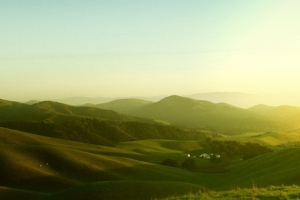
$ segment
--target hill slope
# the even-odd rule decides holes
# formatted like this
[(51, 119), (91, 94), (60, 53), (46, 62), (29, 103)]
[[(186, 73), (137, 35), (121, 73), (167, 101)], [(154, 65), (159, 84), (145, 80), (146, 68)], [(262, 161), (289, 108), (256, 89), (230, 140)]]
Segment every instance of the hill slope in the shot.
[[(5, 195), (9, 197), (25, 195), (20, 199), (30, 199), (34, 197), (42, 197), (76, 187), (71, 193), (75, 191), (83, 193), (86, 195), (91, 186), (84, 184), (94, 184), (97, 190), (101, 190), (101, 188), (107, 188), (104, 190), (116, 190), (120, 192), (130, 191), (137, 194), (141, 191), (133, 189), (138, 185), (142, 188), (151, 188), (150, 193), (168, 196), (172, 194), (174, 190), (167, 192), (162, 192), (169, 188), (182, 186), (187, 185), (186, 187), (181, 187), (181, 195), (190, 191), (191, 187), (194, 192), (202, 187), (192, 184), (198, 181), (194, 174), (185, 170), (178, 169), (141, 161), (144, 155), (130, 151), (121, 149), (73, 142), (45, 137), (3, 128), (0, 128), (0, 196)], [(153, 198), (156, 196), (144, 196), (143, 199), (148, 199)], [(72, 195), (67, 191), (59, 195)], [(105, 195), (121, 195), (119, 194), (111, 193)], [(122, 196), (122, 198), (129, 199), (131, 198)], [(165, 185), (160, 181), (166, 181)], [(112, 188), (106, 186), (117, 186)], [(104, 193), (97, 193), (105, 196)], [(131, 189), (127, 188), (131, 184)]]
[[(182, 142), (164, 140), (138, 142), (127, 142), (123, 145), (124, 149), (114, 148), (55, 139), (3, 128), (0, 128), (0, 196), (9, 199), (31, 199), (35, 198), (46, 199), (152, 199), (184, 194), (191, 192), (203, 191), (203, 187), (210, 189), (219, 190), (231, 189), (237, 187), (250, 187), (254, 186), (263, 187), (274, 184), (278, 185), (285, 184), (300, 184), (299, 173), (299, 148), (276, 148), (276, 151), (251, 158), (245, 161), (237, 160), (232, 161), (226, 173), (218, 173), (212, 174), (197, 172), (191, 172), (178, 167), (169, 167), (150, 162), (155, 154), (164, 157), (171, 156), (175, 159), (186, 160), (180, 153), (188, 149), (188, 141)], [(201, 148), (198, 141), (190, 141), (194, 148)], [(143, 144), (147, 148), (148, 142), (151, 149), (141, 149), (140, 153), (134, 152), (138, 148), (143, 148)], [(196, 158), (199, 164), (207, 161)], [(125, 150), (132, 149), (133, 151)]]
[(146, 139), (163, 139), (184, 140), (201, 139), (209, 136), (212, 134), (195, 131), (191, 131), (172, 126), (137, 122), (120, 122), (105, 120), (82, 118), (84, 119), (75, 119), (59, 123), (47, 122), (38, 122), (18, 121), (4, 122), (0, 123), (0, 126), (13, 129), (50, 137), (81, 142), (95, 144), (110, 146), (113, 146), (117, 143), (127, 141)]

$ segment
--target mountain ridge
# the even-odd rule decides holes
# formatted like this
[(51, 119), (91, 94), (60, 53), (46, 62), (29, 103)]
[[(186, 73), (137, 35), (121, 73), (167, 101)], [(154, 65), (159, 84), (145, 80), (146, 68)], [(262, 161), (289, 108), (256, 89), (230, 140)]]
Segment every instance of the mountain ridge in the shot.
[[(204, 129), (209, 129), (209, 130), (226, 132), (235, 131), (269, 131), (275, 129), (287, 129), (289, 125), (285, 125), (280, 122), (276, 122), (268, 117), (265, 117), (250, 110), (238, 107), (225, 103), (214, 103), (204, 100), (199, 100), (176, 95), (171, 95), (157, 102), (154, 102), (138, 106), (133, 109), (129, 108), (124, 112), (124, 108), (120, 109), (117, 105), (109, 106), (112, 103), (105, 103), (106, 108), (113, 109), (118, 112), (123, 112), (131, 116), (139, 117), (158, 120), (181, 126), (186, 126), (191, 128)], [(101, 107), (101, 104), (97, 106)]]

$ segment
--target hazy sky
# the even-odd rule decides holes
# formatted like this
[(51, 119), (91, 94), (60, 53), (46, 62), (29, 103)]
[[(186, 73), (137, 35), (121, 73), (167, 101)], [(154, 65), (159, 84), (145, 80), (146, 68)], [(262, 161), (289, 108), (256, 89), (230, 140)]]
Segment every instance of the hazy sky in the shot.
[(0, 98), (11, 100), (50, 99), (74, 96), (101, 97), (151, 96), (176, 94), (181, 95), (205, 92), (240, 92), (260, 94), (265, 93), (300, 93), (300, 0), (294, 0), (105, 0), (0, 0)]

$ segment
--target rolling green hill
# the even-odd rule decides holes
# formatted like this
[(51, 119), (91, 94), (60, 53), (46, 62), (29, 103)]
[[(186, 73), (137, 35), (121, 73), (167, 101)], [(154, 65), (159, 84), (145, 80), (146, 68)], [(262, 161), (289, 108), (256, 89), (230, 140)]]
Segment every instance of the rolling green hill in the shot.
[[(30, 199), (34, 197), (41, 197), (64, 191), (67, 189), (74, 188), (74, 190), (63, 192), (62, 195), (74, 195), (80, 192), (86, 195), (90, 189), (98, 190), (119, 191), (120, 193), (113, 193), (107, 194), (97, 192), (97, 195), (101, 194), (104, 198), (113, 195), (120, 198), (121, 192), (125, 193), (131, 191), (132, 195), (139, 194), (142, 199), (149, 199), (158, 196), (167, 196), (178, 190), (182, 194), (191, 191), (196, 191), (203, 187), (194, 184), (198, 181), (194, 174), (185, 170), (166, 167), (162, 165), (155, 164), (142, 161), (145, 155), (122, 149), (73, 142), (45, 137), (3, 128), (0, 128), (0, 196), (5, 195), (9, 197), (25, 195), (21, 199)], [(138, 189), (149, 188), (153, 188), (147, 192), (142, 192)], [(171, 190), (167, 188), (181, 187), (181, 189)], [(127, 199), (132, 199), (128, 197), (121, 197)], [(53, 197), (48, 197), (51, 199), (57, 199)], [(112, 188), (108, 185), (116, 186)], [(143, 197), (140, 195), (147, 195)]]
[(265, 187), (272, 183), (275, 185), (285, 184), (287, 185), (300, 184), (300, 173), (299, 160), (298, 156), (300, 152), (300, 148), (288, 148), (280, 151), (277, 151), (259, 156), (253, 158), (234, 166), (231, 170), (235, 172), (235, 176), (230, 180), (231, 184), (235, 185), (239, 185), (242, 187), (249, 187), (254, 184), (258, 187)]
[[(180, 141), (172, 140), (147, 140), (119, 143), (118, 148), (61, 140), (4, 128), (0, 128), (0, 197), (10, 199), (80, 199), (161, 199), (190, 193), (199, 194), (209, 190), (220, 191), (220, 194), (225, 195), (225, 191), (233, 188), (256, 187), (266, 187), (272, 185), (287, 185), (300, 184), (299, 174), (300, 170), (299, 160), (300, 148), (296, 147), (276, 147), (273, 152), (267, 153), (246, 160), (234, 159), (230, 160), (226, 173), (205, 173), (196, 171), (192, 172), (179, 167), (169, 167), (159, 164), (164, 158), (176, 159), (181, 163), (187, 158), (181, 153), (192, 152), (196, 150), (207, 151), (203, 140)], [(258, 140), (277, 138), (282, 134), (263, 134), (254, 138)], [(199, 167), (206, 165), (214, 167), (209, 161), (198, 158), (194, 158)], [(292, 138), (299, 139), (300, 135), (295, 133)], [(248, 138), (238, 137), (240, 142)]]
[(171, 195), (181, 195), (186, 193), (187, 191), (196, 193), (203, 188), (196, 185), (192, 184), (173, 181), (115, 181), (113, 182), (100, 182), (96, 183), (88, 184), (70, 189), (56, 194), (51, 195), (48, 197), (40, 198), (40, 200), (65, 200), (69, 199), (78, 200), (82, 200), (91, 199), (96, 200), (119, 199), (142, 200), (158, 199), (165, 198)]

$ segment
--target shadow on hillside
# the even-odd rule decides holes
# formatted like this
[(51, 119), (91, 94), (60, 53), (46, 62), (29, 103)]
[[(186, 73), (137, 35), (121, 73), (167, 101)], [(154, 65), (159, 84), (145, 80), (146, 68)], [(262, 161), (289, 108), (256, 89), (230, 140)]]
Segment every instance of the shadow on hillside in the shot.
[[(166, 197), (174, 195), (180, 195), (192, 192), (194, 193), (201, 189), (204, 184), (203, 179), (198, 175), (189, 171), (152, 164), (142, 164), (131, 166), (113, 166), (109, 169), (105, 170), (100, 170), (96, 167), (88, 166), (80, 168), (71, 164), (60, 170), (57, 175), (46, 175), (38, 177), (32, 177), (15, 179), (19, 176), (17, 170), (14, 177), (1, 176), (0, 182), (0, 186), (33, 192), (41, 192), (51, 194), (58, 193), (58, 196), (54, 195), (51, 199), (55, 199), (60, 195), (67, 194), (66, 198), (61, 199), (83, 199), (92, 194), (88, 199), (93, 199), (93, 194), (96, 199), (152, 199), (158, 197)], [(49, 169), (51, 166), (49, 162)]]

